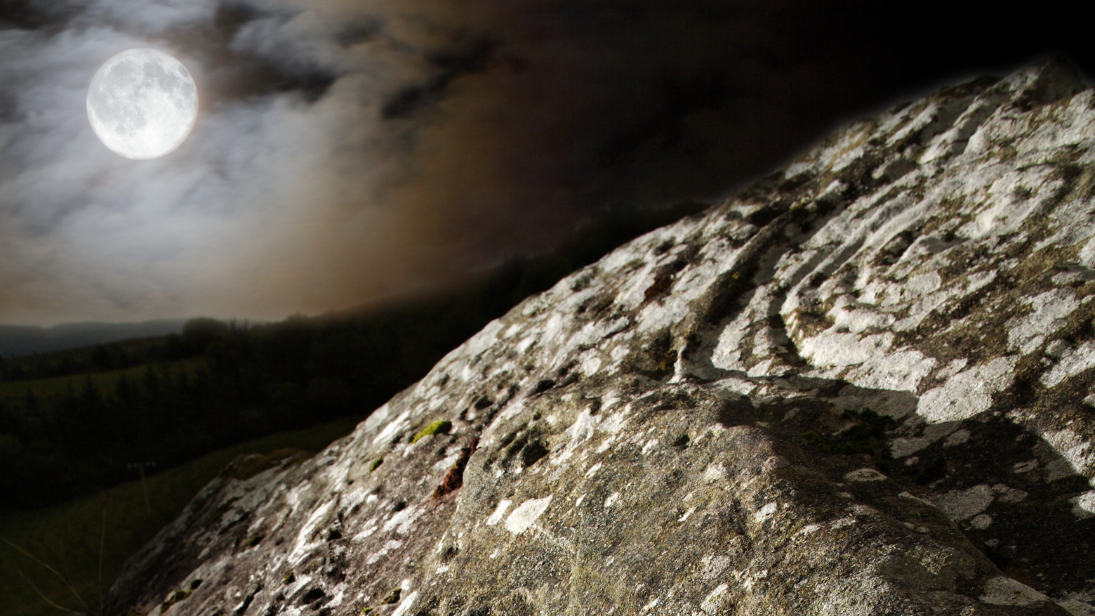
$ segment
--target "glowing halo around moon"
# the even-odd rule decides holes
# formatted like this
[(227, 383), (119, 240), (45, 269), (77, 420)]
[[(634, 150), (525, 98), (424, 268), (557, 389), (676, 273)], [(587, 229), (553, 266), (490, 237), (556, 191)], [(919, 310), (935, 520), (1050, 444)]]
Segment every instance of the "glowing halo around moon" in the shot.
[(93, 131), (109, 149), (126, 158), (141, 160), (157, 158), (170, 153), (185, 141), (196, 121), (198, 106), (197, 92), (193, 79), (183, 64), (167, 53), (151, 48), (137, 48), (122, 52), (110, 58), (94, 75), (87, 95), (87, 112)]

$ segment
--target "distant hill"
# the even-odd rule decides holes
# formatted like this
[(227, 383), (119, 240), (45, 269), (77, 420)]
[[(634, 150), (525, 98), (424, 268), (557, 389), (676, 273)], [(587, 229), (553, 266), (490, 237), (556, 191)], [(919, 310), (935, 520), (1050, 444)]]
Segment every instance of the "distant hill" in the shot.
[(62, 324), (50, 327), (0, 325), (0, 357), (8, 358), (46, 353), (129, 339), (162, 336), (181, 333), (186, 320), (180, 319), (171, 319), (129, 323), (82, 322)]

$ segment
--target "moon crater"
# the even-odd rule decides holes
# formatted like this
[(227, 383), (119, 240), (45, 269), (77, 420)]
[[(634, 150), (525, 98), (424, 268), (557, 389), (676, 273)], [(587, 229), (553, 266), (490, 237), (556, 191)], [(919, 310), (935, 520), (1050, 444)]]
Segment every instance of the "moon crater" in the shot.
[(198, 104), (196, 87), (190, 74), (181, 62), (164, 52), (149, 48), (137, 48), (122, 52), (109, 59), (96, 73), (92, 80), (87, 99), (87, 112), (93, 131), (108, 148), (124, 157), (138, 160), (158, 158), (171, 152), (184, 142), (196, 121)]

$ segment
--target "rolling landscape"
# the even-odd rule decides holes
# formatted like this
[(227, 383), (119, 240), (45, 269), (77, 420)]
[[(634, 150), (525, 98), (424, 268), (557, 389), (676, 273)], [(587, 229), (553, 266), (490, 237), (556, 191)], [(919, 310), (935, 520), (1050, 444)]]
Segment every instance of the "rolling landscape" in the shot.
[[(466, 287), (374, 310), (362, 309), (315, 317), (296, 316), (277, 323), (243, 324), (200, 317), (183, 322), (178, 332), (0, 359), (0, 495), (0, 613), (22, 616), (56, 614), (58, 605), (77, 610), (97, 601), (119, 572), (124, 561), (181, 511), (199, 490), (241, 454), (257, 454), (272, 459), (314, 453), (351, 431), (372, 409), (417, 380), (447, 352), (528, 295), (546, 289), (575, 268), (590, 263), (615, 246), (653, 228), (702, 209), (702, 204), (687, 202), (647, 216), (617, 216), (585, 230), (559, 251), (512, 263)], [(148, 463), (145, 486), (134, 464)]]

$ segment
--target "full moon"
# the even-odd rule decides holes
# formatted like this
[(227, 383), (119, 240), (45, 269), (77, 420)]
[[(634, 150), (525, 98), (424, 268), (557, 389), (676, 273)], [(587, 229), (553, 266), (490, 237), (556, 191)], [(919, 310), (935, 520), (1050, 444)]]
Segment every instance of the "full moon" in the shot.
[(196, 120), (198, 103), (195, 84), (189, 72), (177, 59), (159, 50), (148, 48), (136, 48), (119, 53), (108, 60), (94, 75), (87, 95), (87, 112), (93, 131), (108, 148), (125, 158), (143, 160), (161, 157), (176, 149), (188, 136)]

